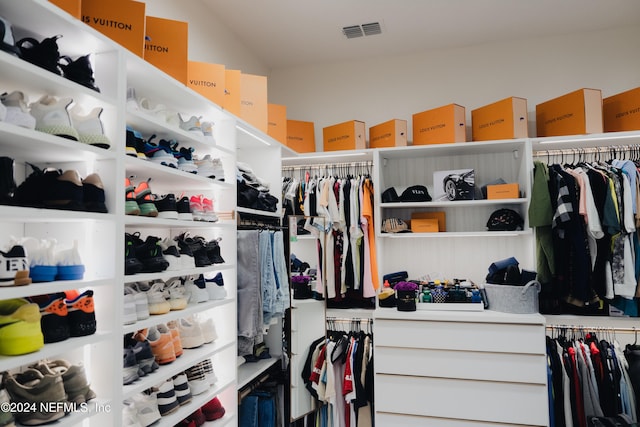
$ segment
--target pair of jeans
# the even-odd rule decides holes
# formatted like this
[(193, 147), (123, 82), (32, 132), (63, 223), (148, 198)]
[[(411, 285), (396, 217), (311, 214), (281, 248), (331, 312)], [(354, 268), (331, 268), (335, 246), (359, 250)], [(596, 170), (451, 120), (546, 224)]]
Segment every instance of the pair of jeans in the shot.
[(276, 405), (274, 393), (263, 391), (254, 391), (243, 399), (240, 406), (239, 417), (239, 427), (275, 427), (276, 423)]
[(255, 230), (237, 231), (237, 300), (238, 354), (242, 355), (253, 354), (253, 345), (257, 342), (262, 342), (262, 332), (263, 318), (260, 263), (259, 258), (259, 232)]

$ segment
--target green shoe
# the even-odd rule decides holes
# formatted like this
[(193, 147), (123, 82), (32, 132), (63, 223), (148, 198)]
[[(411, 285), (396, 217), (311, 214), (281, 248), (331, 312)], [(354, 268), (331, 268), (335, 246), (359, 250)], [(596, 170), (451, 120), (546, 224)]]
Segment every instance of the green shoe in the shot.
[(0, 354), (5, 355), (20, 355), (35, 352), (44, 346), (44, 337), (41, 331), (40, 321), (41, 316), (38, 304), (28, 302), (26, 299), (18, 298), (6, 300), (0, 300)]

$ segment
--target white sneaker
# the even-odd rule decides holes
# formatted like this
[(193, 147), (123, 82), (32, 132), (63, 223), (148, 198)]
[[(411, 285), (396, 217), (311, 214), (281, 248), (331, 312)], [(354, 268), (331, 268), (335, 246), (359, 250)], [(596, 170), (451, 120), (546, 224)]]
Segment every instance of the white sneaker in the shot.
[(201, 124), (201, 128), (202, 132), (205, 137), (206, 138), (215, 143), (213, 132), (214, 123), (210, 121), (202, 121)]
[(172, 124), (178, 127), (183, 130), (201, 135), (203, 135), (201, 120), (203, 117), (191, 116), (190, 120), (184, 121), (181, 114), (177, 113), (169, 118), (168, 123)]
[(169, 262), (169, 267), (165, 270), (170, 271), (174, 271), (183, 269), (188, 268), (183, 265), (184, 264), (178, 248), (177, 243), (172, 239), (166, 237), (159, 241), (158, 244), (162, 250), (163, 258)]
[(178, 168), (178, 160), (172, 155), (163, 150), (156, 150), (150, 158), (147, 154), (148, 159), (155, 163), (160, 164), (174, 168)]
[(170, 310), (182, 310), (186, 308), (188, 303), (186, 295), (185, 289), (180, 279), (176, 277), (169, 280), (164, 287), (165, 297), (168, 297), (168, 302), (170, 306)]
[(56, 257), (56, 263), (58, 270), (56, 280), (79, 280), (83, 278), (85, 270), (85, 267), (82, 261), (78, 247), (78, 241), (74, 239), (72, 247), (67, 249), (57, 250), (55, 257)]
[(133, 396), (129, 401), (125, 401), (124, 403), (129, 406), (133, 406), (135, 409), (138, 421), (143, 427), (147, 427), (161, 419), (161, 415), (159, 411), (157, 399), (155, 395), (147, 395), (140, 393)]
[[(171, 311), (171, 306), (164, 296), (164, 288), (165, 284), (161, 281), (156, 281), (158, 282), (153, 283), (146, 292), (147, 296), (149, 309), (149, 313), (153, 315), (165, 314)], [(140, 284), (142, 290), (145, 282), (140, 282)]]
[(124, 289), (124, 295), (123, 302), (124, 300), (123, 319), (123, 324), (126, 325), (134, 324), (137, 320), (136, 308), (135, 295), (126, 291), (130, 288), (126, 287)]
[[(201, 279), (196, 280), (193, 276), (188, 276), (185, 281), (184, 286), (186, 291), (189, 296), (189, 304), (195, 304), (208, 301), (209, 299), (209, 294), (206, 288), (204, 279), (200, 280)], [(201, 283), (203, 287), (199, 287), (198, 283)]]
[(80, 142), (106, 149), (110, 147), (111, 143), (104, 133), (103, 124), (100, 117), (103, 111), (102, 107), (97, 107), (90, 111), (88, 114), (84, 115), (81, 108), (76, 104), (69, 112), (72, 124), (78, 133)]
[(127, 88), (127, 99), (126, 104), (128, 109), (141, 112), (141, 113), (155, 117), (165, 122), (169, 120), (170, 116), (174, 115), (175, 113), (171, 111), (163, 104), (155, 104), (147, 98), (137, 98), (136, 95), (135, 88)]
[(73, 104), (73, 99), (68, 97), (58, 99), (52, 96), (43, 95), (38, 101), (30, 104), (31, 114), (35, 117), (36, 121), (35, 129), (42, 132), (55, 135), (74, 140), (79, 140), (78, 132), (73, 128), (70, 116), (68, 110), (69, 105)]
[(125, 427), (143, 427), (138, 418), (137, 412), (134, 405), (131, 403), (124, 402), (123, 408), (122, 421), (122, 425)]
[(213, 321), (211, 318), (209, 318), (202, 320), (198, 316), (194, 315), (187, 318), (188, 321), (192, 323), (197, 323), (200, 327), (205, 343), (210, 343), (215, 341), (218, 337), (217, 330)]
[(30, 129), (35, 129), (36, 124), (36, 120), (30, 112), (27, 106), (28, 100), (23, 92), (18, 91), (14, 91), (10, 93), (3, 93), (0, 97), (3, 106), (6, 107), (6, 113), (4, 121), (19, 126)]
[(136, 314), (137, 320), (142, 320), (146, 319), (150, 317), (149, 309), (149, 305), (148, 301), (147, 294), (140, 290), (137, 283), (134, 283), (125, 285), (125, 289), (124, 291), (126, 295), (133, 295), (133, 299), (135, 304)]
[(208, 154), (201, 159), (195, 159), (194, 162), (198, 169), (197, 174), (211, 178), (220, 181), (224, 181), (224, 170), (222, 166), (221, 160), (218, 158), (213, 158)]
[(202, 331), (199, 324), (194, 322), (190, 322), (183, 318), (182, 318), (177, 321), (178, 330), (179, 330), (182, 347), (190, 349), (200, 347), (205, 343), (205, 339)]

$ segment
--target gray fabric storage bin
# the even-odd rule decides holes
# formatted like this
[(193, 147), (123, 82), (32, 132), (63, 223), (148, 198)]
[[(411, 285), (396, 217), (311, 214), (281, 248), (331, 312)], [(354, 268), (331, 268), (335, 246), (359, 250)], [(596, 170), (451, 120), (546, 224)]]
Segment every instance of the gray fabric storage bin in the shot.
[(485, 284), (485, 290), (488, 302), (488, 309), (495, 311), (518, 314), (530, 314), (539, 312), (539, 303), (538, 295), (541, 289), (541, 284), (537, 281), (531, 281), (523, 286), (519, 286), (500, 284)]

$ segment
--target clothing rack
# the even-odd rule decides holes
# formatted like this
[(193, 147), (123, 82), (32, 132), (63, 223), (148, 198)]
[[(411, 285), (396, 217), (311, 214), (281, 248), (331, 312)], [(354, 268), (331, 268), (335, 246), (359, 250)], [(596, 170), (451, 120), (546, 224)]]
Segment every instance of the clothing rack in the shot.
[(546, 325), (546, 330), (555, 330), (559, 331), (580, 333), (585, 332), (592, 332), (615, 333), (625, 333), (638, 335), (639, 329), (635, 327), (622, 327), (614, 326), (616, 327), (606, 326), (604, 327), (592, 326), (574, 325), (552, 324), (550, 325)]
[(340, 176), (353, 175), (370, 175), (373, 165), (373, 161), (363, 161), (359, 162), (349, 162), (314, 165), (284, 166), (281, 168), (283, 176), (293, 178), (296, 173), (300, 176), (306, 172), (316, 176), (327, 176), (336, 175)]
[(590, 155), (596, 160), (606, 159), (607, 158), (612, 159), (621, 156), (625, 157), (628, 155), (636, 158), (640, 158), (640, 145), (635, 144), (633, 145), (599, 146), (595, 147), (578, 147), (559, 149), (539, 150), (533, 152), (533, 157), (541, 158), (546, 157), (549, 164), (552, 157), (561, 157), (561, 163), (563, 163), (567, 155), (567, 161), (571, 161), (576, 162), (585, 161), (587, 156)]
[(369, 318), (348, 318), (330, 317), (326, 317), (326, 322), (328, 330), (338, 330), (337, 325), (348, 326), (350, 331), (357, 331), (366, 330), (366, 332), (371, 333), (373, 324), (373, 319)]

